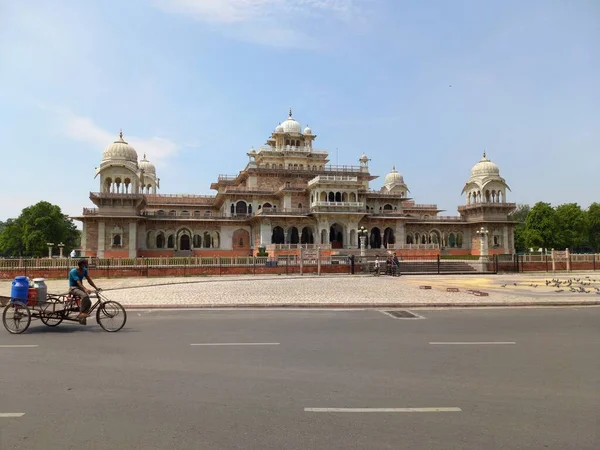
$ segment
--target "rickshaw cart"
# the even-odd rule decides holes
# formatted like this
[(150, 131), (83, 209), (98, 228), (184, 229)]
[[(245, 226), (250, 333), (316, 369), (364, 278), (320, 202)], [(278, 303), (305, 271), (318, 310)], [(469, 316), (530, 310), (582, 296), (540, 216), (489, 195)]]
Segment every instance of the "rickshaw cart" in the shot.
[[(0, 305), (4, 306), (2, 317), (3, 325), (10, 334), (21, 334), (28, 329), (32, 320), (40, 319), (43, 324), (50, 327), (56, 327), (64, 321), (78, 322), (77, 316), (80, 310), (81, 299), (68, 293), (62, 294), (52, 294), (48, 293), (46, 301), (37, 301), (37, 299), (16, 299), (0, 295)], [(90, 318), (95, 309), (97, 322), (106, 332), (116, 332), (123, 328), (127, 319), (126, 311), (120, 303), (107, 299), (101, 292), (90, 293), (90, 299), (96, 299), (89, 311)]]

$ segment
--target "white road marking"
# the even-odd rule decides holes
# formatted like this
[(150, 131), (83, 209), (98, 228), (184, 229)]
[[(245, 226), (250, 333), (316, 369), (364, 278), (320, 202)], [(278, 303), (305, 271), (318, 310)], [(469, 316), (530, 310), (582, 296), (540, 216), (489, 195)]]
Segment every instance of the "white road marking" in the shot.
[(429, 342), (430, 345), (512, 345), (516, 344), (516, 342)]
[(428, 408), (304, 408), (304, 412), (352, 412), (356, 413), (379, 412), (459, 412), (463, 409), (455, 407), (430, 407)]
[(38, 345), (0, 345), (0, 348), (31, 348), (38, 347)]
[(194, 343), (189, 345), (194, 346), (263, 346), (276, 345), (280, 345), (280, 343)]
[(21, 417), (26, 414), (24, 413), (0, 413), (0, 418), (8, 418)]

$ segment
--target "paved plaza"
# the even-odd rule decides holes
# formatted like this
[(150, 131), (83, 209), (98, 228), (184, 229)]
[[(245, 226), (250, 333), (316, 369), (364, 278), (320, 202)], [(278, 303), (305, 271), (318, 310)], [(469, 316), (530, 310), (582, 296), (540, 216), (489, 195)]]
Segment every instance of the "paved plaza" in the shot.
[[(354, 275), (292, 276), (280, 275), (161, 278), (133, 278), (95, 279), (97, 285), (104, 289), (106, 296), (129, 307), (164, 307), (301, 306), (375, 306), (379, 305), (418, 306), (485, 305), (564, 304), (600, 304), (600, 272), (582, 272), (566, 274), (448, 275), (406, 276), (399, 277)], [(47, 280), (48, 292), (63, 293), (68, 290), (66, 280)], [(1, 281), (0, 294), (10, 295), (10, 281)], [(546, 280), (559, 279), (564, 283), (559, 287), (546, 284)], [(488, 296), (475, 296), (467, 290), (483, 291)], [(458, 292), (448, 292), (447, 288), (458, 288)], [(570, 288), (565, 283), (569, 279), (573, 280)], [(420, 289), (429, 285), (432, 289)], [(571, 291), (577, 287), (578, 292)]]

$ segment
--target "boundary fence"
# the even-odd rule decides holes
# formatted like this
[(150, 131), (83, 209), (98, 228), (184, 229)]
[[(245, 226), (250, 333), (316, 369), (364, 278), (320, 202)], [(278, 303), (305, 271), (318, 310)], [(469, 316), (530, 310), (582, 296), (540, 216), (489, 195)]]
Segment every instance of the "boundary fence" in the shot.
[[(166, 257), (144, 258), (89, 258), (89, 265), (94, 277), (150, 277), (279, 274), (310, 274), (335, 273), (348, 274), (353, 272), (351, 259), (348, 255), (330, 256), (326, 257), (316, 254), (301, 258), (297, 255), (270, 257), (237, 256), (227, 257)], [(404, 275), (415, 274), (492, 274), (498, 273), (539, 271), (544, 272), (563, 272), (583, 270), (600, 271), (600, 254), (567, 254), (565, 255), (546, 255), (502, 255), (453, 257), (435, 256), (406, 256), (401, 258), (399, 272)], [(69, 270), (77, 265), (78, 258), (16, 258), (14, 259), (0, 259), (0, 279), (12, 279), (16, 276), (23, 275), (33, 278), (40, 277), (51, 279), (66, 278)], [(354, 273), (374, 273), (375, 256), (362, 257), (354, 255)], [(386, 257), (380, 257), (381, 272), (386, 266)]]

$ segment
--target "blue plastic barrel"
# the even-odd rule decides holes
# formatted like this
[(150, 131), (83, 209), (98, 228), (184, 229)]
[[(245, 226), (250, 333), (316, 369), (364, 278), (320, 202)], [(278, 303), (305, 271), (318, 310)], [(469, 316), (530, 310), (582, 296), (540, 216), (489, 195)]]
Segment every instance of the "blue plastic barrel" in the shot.
[(29, 290), (29, 279), (25, 276), (18, 276), (14, 278), (11, 287), (11, 297), (13, 301), (19, 301), (25, 303), (27, 302)]

